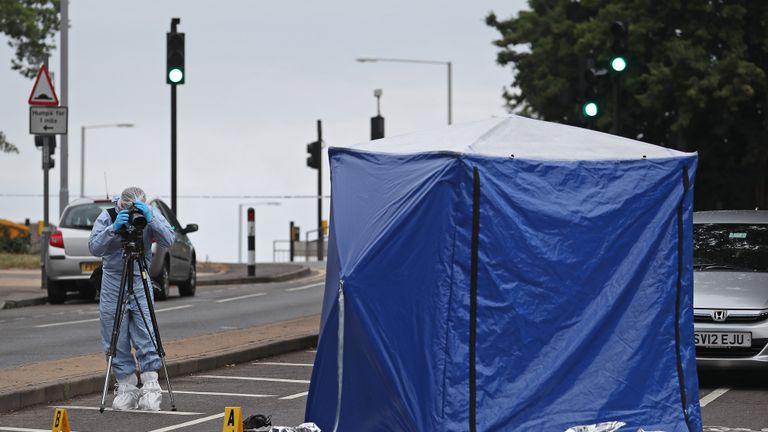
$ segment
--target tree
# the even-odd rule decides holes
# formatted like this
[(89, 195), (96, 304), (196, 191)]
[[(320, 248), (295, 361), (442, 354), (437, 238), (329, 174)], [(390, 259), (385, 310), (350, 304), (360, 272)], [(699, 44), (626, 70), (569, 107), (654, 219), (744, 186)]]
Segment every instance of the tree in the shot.
[(5, 135), (1, 130), (0, 132), (0, 152), (11, 153), (17, 153), (19, 152), (17, 147), (13, 144), (7, 141)]
[[(579, 110), (585, 58), (592, 56), (598, 66), (607, 68), (611, 53), (610, 24), (618, 19), (629, 23), (628, 67), (622, 76), (621, 135), (686, 151), (698, 151), (700, 156), (695, 199), (697, 209), (766, 207), (768, 203), (768, 91), (766, 81), (768, 61), (768, 3), (719, 0), (700, 2), (649, 0), (529, 0), (530, 9), (506, 20), (500, 20), (491, 12), (485, 22), (499, 31), (502, 37), (493, 43), (500, 48), (496, 61), (501, 65), (511, 65), (514, 71), (513, 90), (506, 89), (503, 94), (509, 109), (542, 119), (574, 125), (585, 125)], [(596, 129), (608, 131), (613, 123), (610, 78), (599, 84), (602, 113), (596, 120)]]
[[(40, 65), (44, 63), (47, 57), (55, 46), (51, 40), (59, 28), (60, 23), (59, 12), (59, 0), (0, 0), (0, 33), (4, 34), (9, 38), (8, 45), (15, 49), (15, 58), (11, 59), (11, 69), (19, 71), (23, 76), (31, 79), (35, 77)], [(18, 148), (12, 144), (6, 141), (5, 135), (0, 131), (0, 152), (9, 153), (18, 153)]]

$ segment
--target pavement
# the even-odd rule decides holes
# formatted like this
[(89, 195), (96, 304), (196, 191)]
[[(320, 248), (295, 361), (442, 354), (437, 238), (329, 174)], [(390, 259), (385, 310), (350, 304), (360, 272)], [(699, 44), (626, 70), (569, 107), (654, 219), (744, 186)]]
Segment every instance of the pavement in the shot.
[[(174, 377), (308, 348), (316, 346), (320, 319), (318, 314), (307, 317), (252, 327), (171, 341), (164, 344), (168, 355), (166, 359), (169, 376)], [(102, 391), (104, 383), (105, 361), (102, 352), (88, 355), (26, 364), (18, 367), (0, 368), (0, 412), (17, 410), (30, 406)], [(231, 264), (203, 265), (198, 273), (198, 286), (228, 284), (279, 282), (309, 276), (311, 266), (292, 263), (257, 263), (255, 276), (247, 276), (247, 265)], [(40, 270), (0, 270), (0, 310), (42, 304), (47, 302), (46, 292), (40, 286)]]
[[(247, 274), (247, 265), (243, 264), (215, 263), (199, 263), (197, 286), (232, 284), (280, 282), (307, 276), (310, 274), (310, 266), (304, 263), (257, 263), (255, 267), (255, 273), (252, 277)], [(0, 310), (43, 304), (47, 303), (47, 293), (41, 286), (40, 270), (0, 270)]]

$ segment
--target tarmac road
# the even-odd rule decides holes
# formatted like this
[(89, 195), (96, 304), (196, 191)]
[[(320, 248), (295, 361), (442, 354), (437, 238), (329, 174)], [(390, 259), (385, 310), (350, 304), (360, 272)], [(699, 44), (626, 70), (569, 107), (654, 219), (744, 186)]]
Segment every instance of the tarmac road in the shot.
[[(260, 284), (213, 286), (199, 286), (194, 297), (170, 297), (165, 301), (154, 303), (162, 340), (166, 341), (242, 328), (317, 314), (321, 311), (324, 281), (324, 276), (315, 272), (312, 276), (287, 282)], [(42, 305), (1, 311), (0, 320), (0, 368), (7, 368), (27, 363), (72, 357), (102, 351), (98, 318), (98, 303), (70, 302), (62, 305)]]
[[(159, 414), (139, 411), (121, 412), (108, 410), (101, 415), (98, 410), (101, 398), (100, 393), (57, 402), (55, 406), (67, 408), (71, 429), (80, 432), (135, 431), (169, 432), (173, 431), (196, 432), (222, 431), (224, 406), (238, 406), (242, 408), (244, 419), (253, 414), (272, 415), (273, 425), (296, 426), (304, 421), (304, 410), (315, 350), (304, 350), (285, 355), (178, 378), (172, 382), (178, 412), (171, 412), (169, 398), (166, 392)], [(0, 431), (14, 431), (23, 432), (50, 431), (55, 405), (39, 405), (16, 412), (0, 415)], [(107, 407), (111, 407), (112, 394), (108, 394)], [(161, 388), (167, 390), (165, 381), (161, 381)]]
[[(315, 354), (313, 349), (296, 352), (174, 379), (172, 383), (175, 393), (178, 413), (170, 413), (169, 399), (166, 394), (162, 407), (165, 413), (155, 414), (136, 412), (106, 412), (100, 415), (96, 409), (101, 401), (99, 393), (58, 402), (55, 406), (67, 406), (73, 432), (119, 430), (166, 432), (179, 430), (191, 432), (221, 430), (224, 406), (242, 406), (244, 418), (252, 414), (272, 415), (274, 425), (295, 426), (303, 422), (307, 389)], [(765, 373), (733, 372), (701, 372), (701, 404), (706, 432), (768, 432), (768, 380)], [(54, 405), (40, 405), (0, 416), (0, 431), (43, 432), (50, 429)]]

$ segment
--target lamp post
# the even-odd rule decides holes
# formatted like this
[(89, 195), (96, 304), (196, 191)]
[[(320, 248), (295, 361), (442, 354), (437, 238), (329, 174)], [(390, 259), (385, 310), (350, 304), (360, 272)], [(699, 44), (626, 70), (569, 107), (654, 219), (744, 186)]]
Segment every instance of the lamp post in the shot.
[(81, 170), (80, 193), (80, 197), (84, 197), (84, 180), (85, 172), (84, 168), (85, 164), (85, 135), (86, 129), (109, 128), (113, 127), (126, 128), (134, 127), (135, 125), (132, 123), (114, 123), (116, 124), (88, 125), (81, 126)]
[(452, 62), (448, 61), (419, 60), (413, 59), (403, 59), (381, 58), (358, 58), (355, 60), (362, 63), (371, 62), (385, 62), (408, 63), (422, 64), (445, 65), (447, 68), (448, 98), (447, 96), (448, 106), (448, 124), (452, 125)]

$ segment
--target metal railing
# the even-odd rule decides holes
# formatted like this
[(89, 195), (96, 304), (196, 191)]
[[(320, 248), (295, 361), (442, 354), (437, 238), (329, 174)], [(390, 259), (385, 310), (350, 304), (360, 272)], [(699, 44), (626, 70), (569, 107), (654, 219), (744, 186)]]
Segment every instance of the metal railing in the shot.
[[(311, 258), (317, 259), (318, 239), (310, 240), (310, 233), (317, 237), (318, 230), (310, 230), (305, 233), (305, 240), (298, 240), (294, 241), (294, 261), (302, 261), (300, 257), (305, 261), (310, 261)], [(290, 240), (273, 240), (273, 262), (290, 262)], [(323, 246), (324, 250), (324, 256), (327, 256), (327, 236), (324, 236)]]

